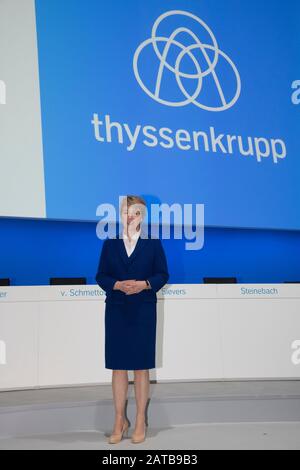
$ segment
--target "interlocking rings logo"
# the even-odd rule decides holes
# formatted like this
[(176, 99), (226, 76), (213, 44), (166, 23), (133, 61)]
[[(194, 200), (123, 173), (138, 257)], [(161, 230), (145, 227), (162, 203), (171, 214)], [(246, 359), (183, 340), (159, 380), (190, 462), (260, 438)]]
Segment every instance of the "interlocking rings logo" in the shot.
[[(226, 110), (233, 106), (240, 96), (241, 88), (241, 82), (238, 70), (233, 62), (224, 52), (220, 50), (215, 37), (210, 28), (199, 18), (195, 15), (186, 11), (174, 10), (165, 13), (158, 17), (153, 26), (152, 31), (151, 38), (147, 39), (140, 44), (135, 52), (133, 60), (133, 68), (135, 76), (139, 84), (146, 94), (158, 102), (168, 106), (178, 107), (185, 106), (191, 103), (200, 108), (214, 112)], [(201, 27), (203, 32), (209, 35), (211, 40), (211, 44), (204, 44), (199, 38), (191, 29), (182, 26), (177, 28), (167, 37), (161, 35), (157, 35), (157, 31), (160, 24), (169, 17), (173, 17), (175, 15), (180, 15), (181, 22), (185, 16), (197, 22), (197, 28)], [(151, 45), (159, 62), (156, 80), (152, 90), (145, 84), (145, 80), (141, 78), (139, 61), (141, 53), (146, 54), (146, 49)], [(216, 69), (221, 60), (225, 60), (228, 70), (228, 65), (236, 81), (234, 95), (231, 100), (226, 99), (217, 74)], [(174, 75), (179, 89), (185, 99), (171, 101), (161, 98), (161, 88), (163, 79), (163, 75), (166, 69)], [(205, 77), (211, 74), (221, 106), (209, 106), (200, 102), (201, 92), (204, 99), (204, 91), (202, 92)], [(171, 47), (175, 47), (180, 51), (175, 60), (175, 64), (171, 64), (169, 59)], [(192, 44), (186, 45), (179, 41), (177, 37), (183, 33), (192, 39)], [(182, 63), (188, 60), (193, 68), (193, 73), (183, 71), (183, 67)], [(191, 92), (189, 91), (191, 87), (186, 84), (192, 80), (195, 89)], [(163, 46), (161, 51), (158, 45), (162, 43)], [(211, 55), (210, 51), (213, 51), (213, 60), (211, 60)], [(203, 71), (203, 63), (208, 65)], [(198, 60), (200, 52), (202, 60)], [(171, 18), (173, 22), (175, 18)]]

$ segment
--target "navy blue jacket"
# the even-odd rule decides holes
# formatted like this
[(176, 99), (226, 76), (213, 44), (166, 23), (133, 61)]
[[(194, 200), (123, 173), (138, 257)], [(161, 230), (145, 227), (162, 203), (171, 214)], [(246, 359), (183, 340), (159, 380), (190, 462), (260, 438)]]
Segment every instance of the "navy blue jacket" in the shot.
[[(116, 238), (106, 239), (103, 244), (96, 276), (97, 284), (105, 291), (106, 295), (105, 302), (121, 303), (134, 301), (132, 302), (157, 302), (157, 297), (156, 292), (160, 290), (167, 282), (169, 278), (166, 256), (160, 238), (145, 238), (139, 237), (134, 250), (128, 258), (123, 239), (118, 234)], [(138, 293), (129, 295), (119, 290), (114, 290), (113, 287), (116, 281), (129, 280), (127, 279), (144, 280), (149, 280), (152, 289), (145, 289)]]

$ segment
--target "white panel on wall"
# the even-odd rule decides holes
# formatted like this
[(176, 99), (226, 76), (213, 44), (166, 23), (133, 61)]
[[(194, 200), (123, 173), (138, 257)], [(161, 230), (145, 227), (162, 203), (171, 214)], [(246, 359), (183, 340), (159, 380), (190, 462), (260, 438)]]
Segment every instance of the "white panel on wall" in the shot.
[(39, 331), (39, 385), (58, 385), (78, 383), (92, 383), (109, 381), (112, 372), (104, 368), (104, 302), (75, 301), (66, 302), (54, 301), (41, 303)]
[(39, 303), (35, 302), (1, 302), (0, 307), (0, 339), (1, 345), (0, 378), (0, 388), (4, 389), (9, 388), (24, 388), (36, 386), (38, 379), (38, 325)]
[(0, 157), (1, 161), (0, 184), (0, 216), (37, 217), (46, 217), (41, 121), (37, 45), (34, 0), (1, 0), (0, 5), (0, 86)]
[(296, 339), (300, 340), (300, 299), (250, 299), (245, 300), (229, 299), (221, 299), (219, 303), (223, 344), (224, 374), (226, 378), (284, 378), (300, 376), (300, 366), (295, 365), (291, 359), (293, 353), (292, 344)]
[(157, 379), (170, 380), (190, 380), (219, 378), (223, 376), (222, 363), (220, 330), (217, 306), (215, 299), (186, 300), (158, 301), (157, 346), (157, 364), (156, 375)]

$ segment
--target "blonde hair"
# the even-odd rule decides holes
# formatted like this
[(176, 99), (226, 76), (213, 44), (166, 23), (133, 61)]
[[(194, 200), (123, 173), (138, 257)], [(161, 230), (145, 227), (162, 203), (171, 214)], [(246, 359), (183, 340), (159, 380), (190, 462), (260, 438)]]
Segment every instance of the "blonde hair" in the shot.
[[(137, 205), (141, 211), (142, 217), (142, 218), (145, 216), (146, 212), (146, 204), (145, 200), (141, 197), (136, 195), (128, 195), (124, 197), (121, 203), (121, 204), (120, 212), (122, 212), (123, 206), (126, 204), (128, 208), (133, 205)], [(139, 227), (140, 229), (140, 225), (139, 223)]]

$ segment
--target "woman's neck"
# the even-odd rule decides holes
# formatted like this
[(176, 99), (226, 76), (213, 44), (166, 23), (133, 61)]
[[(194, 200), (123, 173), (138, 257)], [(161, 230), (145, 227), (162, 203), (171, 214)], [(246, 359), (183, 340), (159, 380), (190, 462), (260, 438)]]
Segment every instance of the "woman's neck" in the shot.
[(140, 228), (132, 228), (127, 226), (127, 229), (125, 229), (125, 233), (128, 237), (129, 238), (133, 237), (133, 236), (139, 232), (140, 232)]

